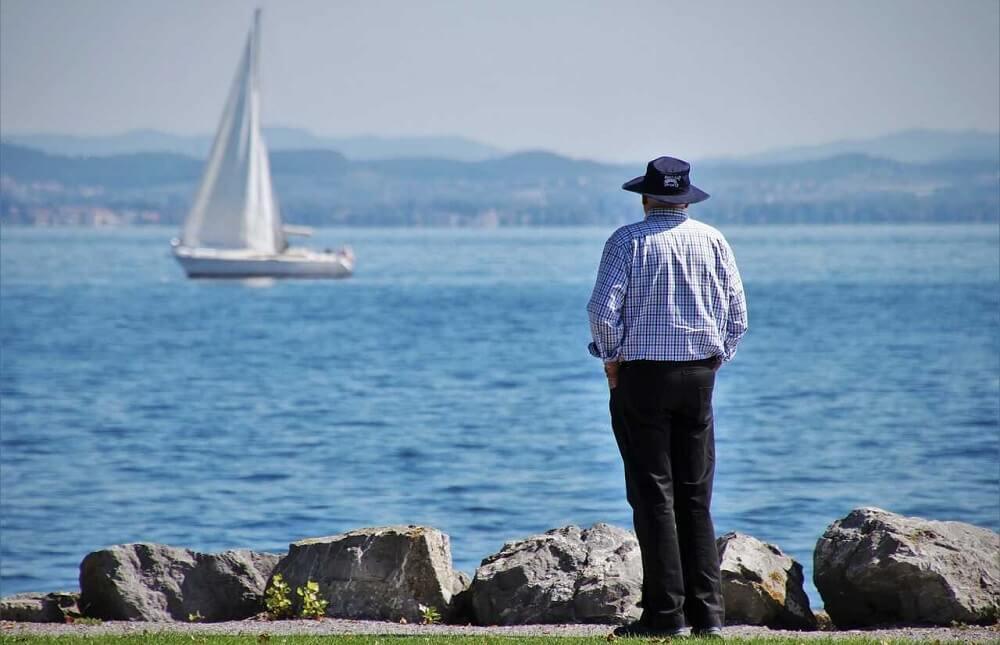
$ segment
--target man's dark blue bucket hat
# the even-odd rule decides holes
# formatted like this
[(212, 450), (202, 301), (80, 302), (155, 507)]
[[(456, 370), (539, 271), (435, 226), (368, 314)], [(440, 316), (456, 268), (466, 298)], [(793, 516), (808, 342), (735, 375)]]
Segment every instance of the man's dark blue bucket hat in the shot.
[(690, 183), (689, 176), (690, 166), (687, 162), (680, 159), (664, 156), (650, 161), (647, 166), (646, 174), (635, 178), (621, 185), (624, 190), (642, 194), (661, 202), (677, 204), (690, 204), (700, 202), (708, 199), (710, 195)]

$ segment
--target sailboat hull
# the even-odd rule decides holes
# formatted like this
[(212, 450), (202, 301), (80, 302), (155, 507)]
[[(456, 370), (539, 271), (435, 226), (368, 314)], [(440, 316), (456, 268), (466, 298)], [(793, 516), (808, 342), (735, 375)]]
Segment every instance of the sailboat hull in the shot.
[(266, 255), (248, 251), (179, 247), (174, 247), (174, 257), (180, 264), (189, 278), (238, 279), (265, 277), (276, 278), (328, 279), (349, 277), (353, 272), (354, 259), (349, 251), (323, 253), (304, 249), (290, 249), (280, 254)]

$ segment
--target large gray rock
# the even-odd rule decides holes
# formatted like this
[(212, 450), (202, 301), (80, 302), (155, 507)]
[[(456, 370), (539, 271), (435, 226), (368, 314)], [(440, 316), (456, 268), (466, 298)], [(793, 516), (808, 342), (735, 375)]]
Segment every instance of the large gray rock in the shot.
[(817, 629), (817, 621), (810, 608), (808, 598), (803, 588), (804, 578), (801, 564), (785, 554), (776, 546), (765, 543), (751, 536), (738, 533), (728, 533), (717, 540), (720, 558), (726, 622), (737, 624), (765, 625), (773, 628), (798, 629)]
[(948, 625), (953, 622), (993, 624), (1000, 615), (1000, 535), (990, 530), (963, 523), (935, 521), (898, 515), (878, 508), (859, 508), (832, 524), (818, 541), (814, 554), (814, 581), (824, 601), (826, 610), (837, 627), (866, 626), (891, 623)]
[(76, 592), (53, 592), (49, 593), (27, 592), (0, 598), (0, 619), (27, 622), (54, 622), (61, 623), (80, 615), (77, 606), (80, 594)]
[[(422, 607), (434, 607), (446, 621), (453, 616), (452, 597), (464, 591), (469, 579), (452, 568), (449, 536), (436, 529), (412, 525), (361, 529), (338, 535), (305, 539), (291, 544), (287, 556), (279, 562), (273, 573), (280, 574), (293, 590), (312, 579), (319, 584), (321, 597), (328, 601), (326, 615), (340, 618), (421, 621)], [(297, 614), (301, 608), (299, 598), (292, 592), (293, 611)]]
[(484, 559), (475, 574), (469, 593), (476, 620), (480, 624), (575, 623), (612, 623), (637, 618), (640, 612), (636, 605), (641, 595), (642, 566), (638, 544), (631, 532), (599, 522), (586, 531), (574, 526), (555, 529), (520, 541), (506, 543), (500, 552)]
[(205, 621), (239, 620), (262, 612), (265, 584), (281, 556), (244, 550), (231, 550), (216, 554), (207, 554), (156, 543), (129, 543), (89, 553), (80, 564), (80, 608), (84, 615), (110, 620), (151, 621), (187, 621), (190, 614), (199, 613)]

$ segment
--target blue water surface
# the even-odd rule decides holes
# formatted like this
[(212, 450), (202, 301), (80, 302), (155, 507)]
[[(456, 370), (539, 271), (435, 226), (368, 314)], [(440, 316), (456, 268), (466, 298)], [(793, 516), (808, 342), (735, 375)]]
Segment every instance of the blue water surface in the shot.
[[(456, 566), (469, 572), (504, 542), (570, 523), (630, 525), (619, 458), (609, 426), (606, 385), (598, 362), (587, 354), (586, 306), (607, 229), (426, 230), (326, 230), (315, 244), (351, 243), (359, 257), (356, 277), (332, 282), (207, 282), (186, 280), (167, 251), (172, 229), (50, 230), (4, 228), (0, 253), (0, 594), (77, 588), (78, 563), (88, 552), (117, 543), (152, 541), (210, 551), (241, 547), (283, 553), (290, 541), (389, 523), (429, 524), (450, 534)], [(875, 505), (900, 513), (1000, 527), (1000, 268), (996, 225), (956, 226), (769, 226), (725, 228), (744, 276), (751, 327), (734, 361), (721, 369), (715, 396), (718, 458), (714, 505), (717, 532), (742, 531), (777, 544), (812, 572), (812, 549), (827, 525), (859, 505)], [(810, 580), (806, 587), (815, 606), (823, 604)]]

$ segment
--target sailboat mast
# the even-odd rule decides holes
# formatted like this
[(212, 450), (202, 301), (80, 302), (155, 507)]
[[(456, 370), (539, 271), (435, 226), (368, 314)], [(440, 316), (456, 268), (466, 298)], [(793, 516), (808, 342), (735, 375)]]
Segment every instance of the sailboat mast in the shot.
[(267, 213), (268, 217), (261, 217), (258, 222), (269, 229), (270, 236), (274, 250), (278, 252), (284, 251), (288, 245), (283, 229), (280, 207), (274, 189), (271, 174), (266, 142), (261, 125), (259, 58), (261, 35), (260, 21), (261, 17), (261, 8), (256, 8), (254, 15), (251, 59), (252, 131), (257, 140), (257, 149), (260, 156), (258, 167), (261, 179), (257, 183), (258, 190), (257, 201), (263, 213)]
[(259, 77), (258, 54), (260, 46), (260, 28), (261, 8), (255, 8), (251, 49), (252, 62), (251, 60), (252, 85), (254, 89), (255, 99), (259, 88)]

